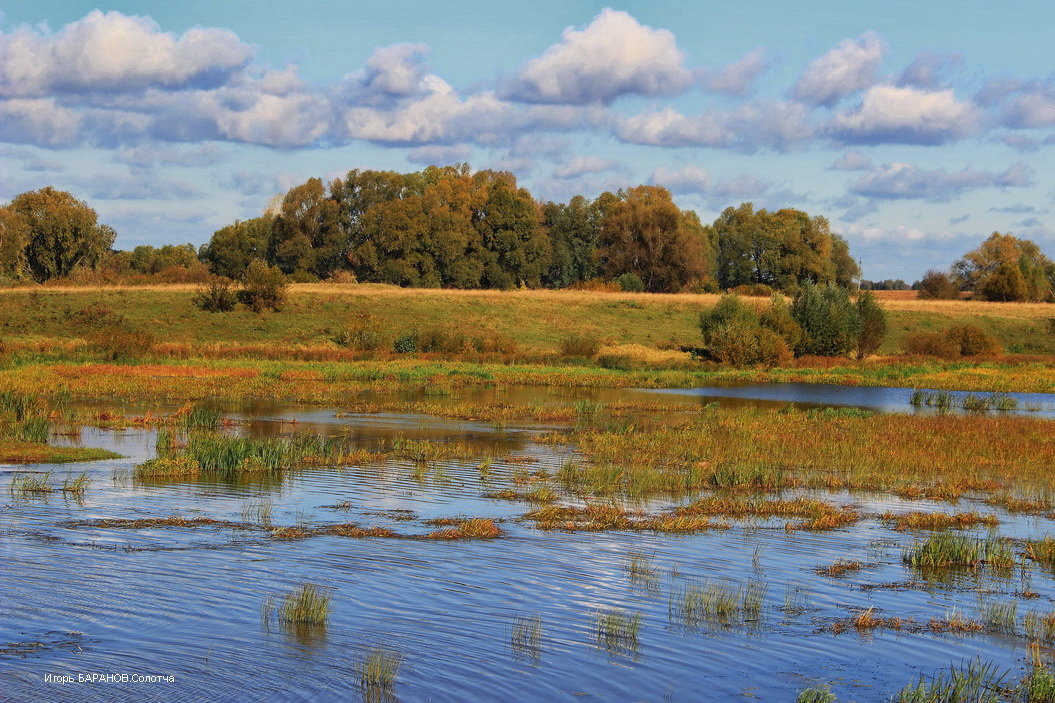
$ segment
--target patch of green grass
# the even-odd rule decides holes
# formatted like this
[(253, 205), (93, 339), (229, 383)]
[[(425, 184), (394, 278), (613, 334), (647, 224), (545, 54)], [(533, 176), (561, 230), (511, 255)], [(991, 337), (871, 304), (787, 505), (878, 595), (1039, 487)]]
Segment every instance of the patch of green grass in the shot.
[(595, 640), (597, 644), (612, 653), (631, 653), (637, 650), (639, 643), (639, 633), (642, 619), (640, 613), (633, 613), (617, 608), (599, 610), (595, 615), (594, 626)]

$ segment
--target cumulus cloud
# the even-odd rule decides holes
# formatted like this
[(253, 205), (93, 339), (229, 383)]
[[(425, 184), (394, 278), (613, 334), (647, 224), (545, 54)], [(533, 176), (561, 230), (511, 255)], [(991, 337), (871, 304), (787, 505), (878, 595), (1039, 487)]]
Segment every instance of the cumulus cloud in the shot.
[(226, 157), (226, 153), (214, 144), (204, 144), (188, 148), (150, 145), (122, 148), (113, 156), (116, 162), (125, 164), (134, 170), (144, 170), (159, 166), (195, 167), (209, 166), (219, 163)]
[(245, 67), (253, 57), (253, 50), (230, 31), (212, 28), (192, 28), (179, 37), (161, 31), (153, 19), (95, 10), (83, 18), (68, 25), (55, 35), (24, 26), (0, 36), (0, 97), (41, 97), (55, 93), (140, 91), (151, 87), (169, 89), (220, 85), (233, 73)]
[(846, 96), (872, 86), (875, 82), (886, 48), (885, 41), (876, 32), (867, 32), (854, 39), (845, 39), (809, 65), (801, 75), (792, 92), (794, 98), (808, 104), (830, 106)]
[(740, 96), (748, 94), (752, 90), (757, 79), (768, 67), (768, 62), (763, 48), (758, 48), (746, 54), (737, 61), (717, 69), (700, 69), (697, 73), (697, 79), (701, 88), (706, 91)]
[(846, 234), (853, 238), (859, 238), (867, 241), (876, 240), (885, 240), (893, 242), (916, 242), (930, 238), (945, 238), (950, 235), (946, 232), (928, 233), (921, 228), (904, 225), (898, 225), (892, 228), (873, 225), (869, 226), (863, 226), (852, 224), (845, 229)]
[(1003, 121), (1007, 126), (1015, 128), (1030, 128), (1049, 127), (1055, 125), (1055, 85), (1040, 88), (1012, 98), (1003, 111)]
[(527, 62), (504, 85), (501, 96), (521, 102), (576, 105), (607, 104), (624, 95), (660, 96), (682, 92), (691, 85), (693, 77), (685, 65), (685, 59), (670, 31), (643, 26), (628, 13), (606, 8), (583, 29), (571, 27), (564, 30), (561, 41), (547, 49), (542, 55)]
[(964, 67), (964, 57), (960, 54), (939, 53), (926, 51), (918, 54), (915, 58), (898, 77), (897, 84), (903, 86), (911, 86), (931, 90), (947, 88), (947, 81)]
[(833, 170), (842, 170), (847, 171), (866, 170), (872, 168), (872, 161), (865, 155), (858, 151), (848, 151), (833, 162), (829, 168)]
[(809, 117), (808, 109), (797, 103), (766, 101), (756, 101), (730, 110), (705, 112), (695, 116), (687, 116), (671, 108), (639, 115), (621, 118), (615, 123), (615, 134), (622, 140), (630, 143), (672, 147), (685, 146), (699, 146), (736, 149), (751, 151), (761, 148), (788, 150), (808, 141), (814, 135), (814, 127)]
[(586, 174), (606, 172), (619, 168), (619, 164), (614, 161), (594, 156), (576, 156), (566, 163), (556, 168), (553, 172), (553, 177), (559, 179), (566, 179), (577, 178)]
[(387, 105), (394, 101), (424, 94), (428, 91), (428, 69), (425, 59), (429, 51), (428, 45), (417, 43), (402, 43), (379, 48), (370, 55), (364, 69), (346, 77), (338, 92), (347, 101), (362, 105)]
[(943, 169), (925, 170), (906, 163), (892, 163), (883, 165), (863, 176), (849, 188), (852, 193), (874, 199), (923, 199), (933, 201), (948, 201), (972, 189), (995, 187), (1025, 187), (1033, 184), (1033, 169), (1024, 164), (1014, 164), (1003, 172), (995, 173), (967, 168), (951, 173)]
[(952, 90), (926, 91), (914, 88), (883, 85), (868, 89), (859, 106), (835, 116), (828, 125), (830, 135), (843, 142), (868, 144), (893, 143), (931, 145), (941, 144), (964, 137), (976, 131), (980, 119), (979, 110), (972, 103), (958, 100)]
[(716, 203), (720, 206), (736, 200), (751, 200), (759, 197), (770, 191), (771, 183), (749, 175), (742, 175), (730, 179), (714, 180), (704, 168), (689, 164), (679, 169), (673, 169), (662, 166), (654, 170), (650, 182), (664, 187), (676, 194), (698, 194), (703, 196), (711, 203)]

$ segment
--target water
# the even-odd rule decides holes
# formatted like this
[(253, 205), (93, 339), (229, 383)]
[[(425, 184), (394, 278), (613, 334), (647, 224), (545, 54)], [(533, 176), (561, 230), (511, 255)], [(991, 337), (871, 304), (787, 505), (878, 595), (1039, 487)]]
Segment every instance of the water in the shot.
[[(499, 700), (687, 701), (737, 699), (791, 702), (804, 686), (830, 682), (841, 700), (882, 701), (912, 679), (976, 655), (1021, 674), (1028, 641), (1001, 634), (954, 635), (917, 632), (831, 633), (831, 623), (868, 607), (923, 623), (953, 608), (976, 617), (980, 589), (990, 601), (1015, 599), (1024, 586), (1017, 571), (1011, 579), (968, 575), (948, 583), (920, 583), (901, 561), (902, 549), (914, 540), (874, 518), (830, 533), (785, 533), (782, 520), (747, 524), (696, 535), (542, 532), (519, 519), (529, 507), (483, 496), (518, 471), (558, 467), (572, 450), (534, 441), (547, 426), (522, 422), (498, 430), (484, 423), (397, 415), (336, 417), (334, 410), (258, 406), (241, 409), (242, 431), (260, 437), (298, 430), (348, 434), (365, 447), (393, 437), (464, 440), (498, 457), (484, 482), (476, 460), (446, 461), (423, 472), (411, 463), (298, 471), (272, 482), (191, 482), (144, 485), (130, 479), (131, 467), (152, 455), (155, 435), (146, 429), (117, 432), (84, 429), (81, 443), (113, 449), (126, 458), (80, 466), (34, 467), (61, 475), (87, 470), (93, 480), (83, 500), (48, 497), (15, 500), (6, 490), (14, 467), (0, 467), (0, 700), (99, 701), (252, 701), (357, 700), (356, 662), (374, 645), (390, 646), (404, 656), (394, 693), (398, 701)], [(426, 535), (428, 519), (463, 515), (499, 519), (503, 538), (462, 542), (322, 536), (288, 542), (270, 539), (262, 532), (207, 527), (130, 530), (66, 525), (71, 520), (181, 516), (241, 521), (248, 506), (269, 500), (276, 525), (346, 523), (388, 527), (404, 535)], [(671, 614), (671, 593), (705, 578), (739, 586), (758, 579), (769, 584), (758, 620), (687, 627)], [(332, 589), (332, 613), (325, 631), (289, 632), (261, 618), (262, 602), (306, 582)], [(611, 607), (642, 614), (637, 649), (611, 652), (596, 643), (594, 615)], [(950, 507), (877, 495), (820, 494), (869, 513)], [(44, 674), (74, 676), (87, 673), (174, 676), (174, 683), (44, 683)], [(516, 616), (541, 616), (544, 635), (538, 651), (522, 651), (510, 642)], [(1002, 534), (1020, 538), (1055, 532), (1053, 521), (999, 513)], [(1050, 574), (1034, 569), (1030, 585), (1041, 597), (1019, 600), (1019, 611), (1053, 609), (1055, 585)], [(841, 558), (860, 560), (865, 568), (836, 580), (813, 572)], [(655, 576), (648, 584), (630, 578), (626, 569), (631, 554), (646, 554)], [(802, 611), (784, 610), (787, 590), (798, 592)], [(961, 501), (956, 511), (993, 509)]]

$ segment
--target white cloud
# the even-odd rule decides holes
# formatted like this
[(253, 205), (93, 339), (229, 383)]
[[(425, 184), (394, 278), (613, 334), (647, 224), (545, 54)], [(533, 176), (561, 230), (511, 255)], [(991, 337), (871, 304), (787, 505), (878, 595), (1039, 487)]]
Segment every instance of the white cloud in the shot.
[(40, 97), (59, 92), (134, 92), (153, 87), (169, 89), (222, 84), (229, 75), (245, 67), (252, 58), (253, 50), (230, 31), (211, 28), (193, 28), (178, 37), (162, 32), (153, 19), (94, 10), (82, 19), (68, 25), (55, 35), (25, 27), (0, 35), (0, 97)]
[(770, 191), (771, 183), (749, 175), (743, 175), (723, 180), (714, 180), (705, 169), (688, 163), (678, 170), (662, 166), (656, 169), (651, 176), (651, 182), (664, 187), (676, 194), (698, 194), (704, 196), (710, 204), (720, 207), (728, 204), (733, 201), (751, 200), (760, 197)]
[(962, 55), (926, 51), (918, 54), (899, 76), (897, 80), (898, 85), (911, 86), (931, 90), (945, 88), (949, 78), (963, 68), (964, 60)]
[(814, 127), (810, 121), (808, 108), (796, 103), (765, 101), (744, 104), (731, 110), (705, 112), (695, 116), (686, 116), (671, 108), (635, 116), (620, 118), (615, 125), (616, 135), (622, 140), (630, 143), (672, 147), (685, 146), (702, 146), (720, 148), (731, 148), (750, 151), (760, 148), (787, 150), (806, 142), (814, 135)]
[(603, 172), (617, 169), (620, 165), (614, 161), (594, 156), (578, 156), (573, 158), (565, 164), (557, 167), (553, 172), (553, 177), (559, 179), (567, 179), (576, 178), (586, 174)]
[(867, 32), (854, 39), (843, 40), (824, 55), (811, 63), (802, 74), (792, 92), (793, 97), (803, 102), (814, 105), (832, 105), (842, 98), (871, 86), (875, 83), (877, 74), (886, 50), (885, 41), (876, 32)]
[(561, 41), (547, 49), (542, 55), (529, 61), (504, 84), (502, 96), (521, 102), (579, 105), (609, 103), (621, 96), (632, 94), (650, 96), (668, 95), (681, 92), (692, 84), (692, 74), (685, 66), (685, 59), (670, 31), (643, 26), (627, 13), (606, 8), (591, 23), (581, 30), (570, 27), (564, 30)]
[(968, 190), (991, 187), (1026, 187), (1033, 184), (1033, 170), (1024, 164), (1015, 164), (999, 174), (967, 168), (951, 173), (943, 169), (925, 170), (906, 163), (892, 163), (883, 165), (863, 176), (849, 189), (855, 194), (875, 199), (924, 199), (934, 201), (949, 201)]
[(873, 87), (866, 92), (860, 105), (846, 112), (836, 115), (829, 124), (830, 133), (842, 142), (867, 144), (896, 143), (933, 145), (959, 139), (976, 131), (980, 117), (978, 109), (972, 103), (957, 100), (952, 90), (926, 91), (914, 88), (883, 85)]
[(833, 170), (843, 170), (847, 171), (866, 170), (872, 168), (872, 161), (865, 155), (858, 151), (848, 151), (833, 162), (829, 168)]
[(453, 145), (449, 146), (437, 145), (431, 145), (414, 148), (408, 152), (407, 158), (410, 162), (428, 165), (444, 165), (468, 161), (472, 153), (472, 149), (466, 145)]
[(368, 59), (364, 69), (346, 77), (338, 92), (348, 102), (363, 105), (385, 105), (397, 100), (423, 95), (429, 91), (428, 68), (425, 62), (429, 49), (428, 45), (417, 43), (404, 43), (383, 47), (374, 51)]
[(768, 66), (764, 48), (758, 48), (746, 54), (737, 61), (717, 69), (702, 69), (697, 72), (697, 79), (701, 88), (709, 92), (722, 93), (733, 95), (745, 95), (751, 91), (757, 78), (765, 71)]

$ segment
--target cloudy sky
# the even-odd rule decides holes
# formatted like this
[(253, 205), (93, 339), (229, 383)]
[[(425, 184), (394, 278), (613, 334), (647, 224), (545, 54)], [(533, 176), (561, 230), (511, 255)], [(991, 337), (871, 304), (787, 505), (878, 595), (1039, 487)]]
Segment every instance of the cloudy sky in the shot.
[(1022, 1), (826, 2), (627, 2), (614, 7), (582, 0), (353, 2), (349, 0), (116, 2), (103, 8), (78, 0), (17, 0), (0, 5), (0, 200), (50, 183), (88, 200), (118, 232), (118, 246), (206, 241), (215, 229), (237, 218), (255, 217), (275, 194), (311, 176), (333, 177), (353, 168), (416, 169), (431, 163), (471, 162), (474, 167), (512, 170), (539, 198), (558, 199), (643, 183), (663, 184), (707, 222), (726, 206), (748, 200), (767, 208), (789, 206), (828, 216), (863, 262), (865, 278), (918, 277), (929, 267), (944, 267), (995, 229), (1033, 238), (1055, 257), (1055, 71), (1051, 50), (1055, 3)]

